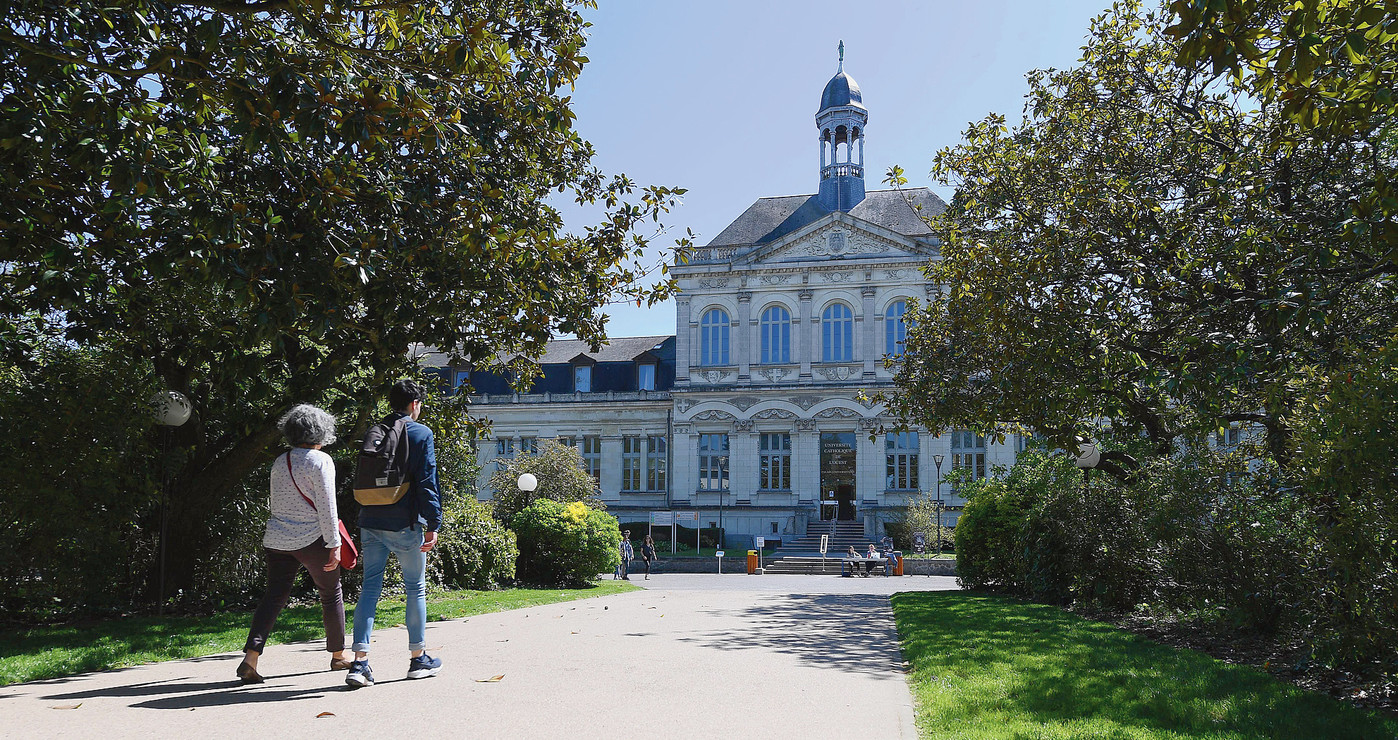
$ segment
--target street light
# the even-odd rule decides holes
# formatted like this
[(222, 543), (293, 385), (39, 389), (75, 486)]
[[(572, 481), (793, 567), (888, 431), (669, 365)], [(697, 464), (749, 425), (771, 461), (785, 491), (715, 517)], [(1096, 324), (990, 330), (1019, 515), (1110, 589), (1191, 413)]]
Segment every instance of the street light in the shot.
[(933, 457), (936, 469), (936, 486), (937, 502), (936, 506), (937, 518), (937, 538), (938, 550), (937, 555), (940, 560), (942, 545), (942, 512), (943, 504), (940, 489), (941, 482), (940, 473), (940, 468), (944, 460), (944, 455), (940, 454), (934, 454)]
[(168, 526), (167, 509), (167, 492), (170, 478), (168, 456), (172, 429), (186, 423), (192, 415), (192, 404), (184, 395), (176, 391), (161, 391), (153, 395), (150, 400), (151, 410), (157, 424), (163, 428), (161, 457), (162, 477), (160, 496), (160, 529), (158, 553), (159, 561), (158, 599), (157, 609), (158, 615), (163, 615), (163, 608), (165, 589), (166, 559), (166, 542)]
[(538, 486), (538, 481), (535, 475), (526, 472), (520, 475), (517, 480), (517, 487), (523, 492), (529, 493), (535, 491)]

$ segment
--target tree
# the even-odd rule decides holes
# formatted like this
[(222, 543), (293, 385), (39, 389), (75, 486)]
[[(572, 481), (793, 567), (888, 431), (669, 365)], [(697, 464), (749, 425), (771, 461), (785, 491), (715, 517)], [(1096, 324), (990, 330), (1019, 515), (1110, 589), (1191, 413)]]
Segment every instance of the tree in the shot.
[[(586, 469), (577, 448), (564, 445), (554, 440), (541, 440), (539, 452), (532, 454), (521, 454), (492, 474), (488, 484), (492, 492), (495, 517), (508, 523), (514, 515), (537, 500), (550, 500), (562, 503), (583, 502), (598, 510), (605, 510), (605, 506), (599, 497), (595, 482)], [(517, 484), (518, 478), (526, 472), (535, 476), (538, 484), (534, 491), (522, 491)]]
[[(142, 378), (188, 394), (197, 414), (174, 438), (187, 460), (171, 487), (171, 587), (185, 587), (220, 535), (206, 528), (208, 512), (228, 506), (244, 478), (274, 452), (276, 417), (294, 401), (317, 402), (340, 414), (352, 431), (365, 425), (386, 382), (411, 369), (411, 345), (446, 347), (476, 361), (537, 353), (554, 333), (569, 332), (595, 343), (606, 335), (600, 306), (619, 292), (637, 300), (663, 298), (672, 284), (641, 290), (643, 224), (657, 221), (683, 191), (638, 187), (624, 176), (608, 178), (591, 164), (593, 148), (578, 136), (566, 92), (586, 62), (580, 4), (563, 0), (480, 0), (425, 3), (279, 0), (185, 2), (20, 0), (0, 8), (0, 171), (8, 195), (0, 204), (0, 335), (7, 358), (23, 367), (46, 338), (97, 346), (143, 361)], [(605, 209), (601, 223), (575, 236), (546, 199), (559, 191)]]
[[(942, 256), (929, 275), (946, 289), (919, 311), (898, 371), (894, 410), (931, 428), (991, 428), (998, 424), (1037, 431), (1055, 446), (1071, 449), (1102, 420), (1121, 438), (1145, 437), (1156, 454), (1170, 454), (1180, 437), (1196, 438), (1235, 421), (1264, 427), (1269, 452), (1281, 460), (1288, 456), (1301, 383), (1309, 368), (1341, 366), (1384, 341), (1395, 324), (1393, 269), (1363, 236), (1346, 229), (1352, 201), (1363, 196), (1375, 173), (1393, 165), (1392, 149), (1380, 150), (1372, 139), (1310, 140), (1284, 151), (1267, 147), (1278, 119), (1270, 110), (1248, 111), (1238, 97), (1197, 69), (1174, 66), (1179, 45), (1163, 34), (1163, 23), (1136, 3), (1122, 3), (1096, 20), (1079, 66), (1031, 73), (1023, 123), (1011, 129), (999, 115), (969, 127), (962, 144), (937, 153), (933, 175), (958, 189), (948, 209), (930, 222), (942, 242)], [(1103, 456), (1106, 469), (1129, 477), (1135, 458), (1115, 449)]]

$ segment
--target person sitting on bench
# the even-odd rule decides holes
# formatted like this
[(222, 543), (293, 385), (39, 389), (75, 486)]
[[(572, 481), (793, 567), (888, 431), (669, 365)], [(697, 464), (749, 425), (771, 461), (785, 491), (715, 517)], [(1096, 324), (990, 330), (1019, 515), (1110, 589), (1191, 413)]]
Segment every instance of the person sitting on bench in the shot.
[(858, 568), (858, 564), (850, 561), (849, 558), (858, 558), (859, 554), (852, 545), (847, 548), (846, 558), (842, 563), (842, 577), (851, 577)]
[(867, 559), (865, 563), (865, 576), (871, 575), (875, 560), (880, 557), (874, 544), (870, 544), (866, 556)]

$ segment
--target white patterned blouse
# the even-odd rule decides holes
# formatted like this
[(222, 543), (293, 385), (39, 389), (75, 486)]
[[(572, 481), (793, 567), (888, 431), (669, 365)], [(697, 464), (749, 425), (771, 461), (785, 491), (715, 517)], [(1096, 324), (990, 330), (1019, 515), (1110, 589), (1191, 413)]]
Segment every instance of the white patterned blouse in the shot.
[[(264, 548), (291, 552), (310, 545), (322, 537), (328, 549), (338, 548), (340, 544), (335, 489), (334, 461), (328, 454), (319, 450), (304, 448), (294, 448), (274, 461), (270, 477), (270, 512), (263, 541)], [(299, 493), (292, 480), (292, 474), (303, 493), (315, 503), (314, 509)], [(288, 471), (287, 455), (292, 461)]]

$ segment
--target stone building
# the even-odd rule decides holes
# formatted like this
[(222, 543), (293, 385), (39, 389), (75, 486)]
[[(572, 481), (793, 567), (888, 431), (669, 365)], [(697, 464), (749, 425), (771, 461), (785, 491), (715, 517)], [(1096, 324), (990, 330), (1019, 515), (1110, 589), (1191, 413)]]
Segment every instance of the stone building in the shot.
[[(600, 353), (588, 353), (582, 342), (552, 342), (544, 359), (545, 377), (531, 394), (514, 395), (492, 378), (473, 378), (475, 412), (492, 419), (497, 440), (482, 447), (482, 462), (517, 453), (544, 437), (562, 437), (577, 443), (596, 472), (604, 501), (623, 520), (642, 520), (651, 509), (696, 510), (703, 526), (723, 526), (735, 543), (755, 534), (777, 539), (803, 536), (814, 521), (858, 521), (869, 538), (882, 535), (882, 522), (897, 517), (913, 496), (934, 492), (939, 475), (955, 467), (970, 467), (978, 477), (1013, 462), (1019, 439), (988, 445), (985, 436), (962, 430), (887, 432), (894, 422), (867, 396), (893, 386), (883, 358), (901, 353), (909, 304), (935, 291), (918, 269), (939, 258), (937, 241), (920, 217), (939, 213), (945, 205), (930, 189), (865, 190), (864, 145), (868, 115), (858, 85), (844, 70), (840, 69), (824, 88), (815, 118), (819, 154), (818, 187), (814, 194), (760, 198), (673, 273), (680, 285), (675, 336), (616, 339)], [(584, 368), (611, 364), (612, 384), (604, 389)], [(949, 523), (963, 502), (944, 484), (941, 495), (952, 508)], [(649, 388), (638, 368), (654, 362)]]

